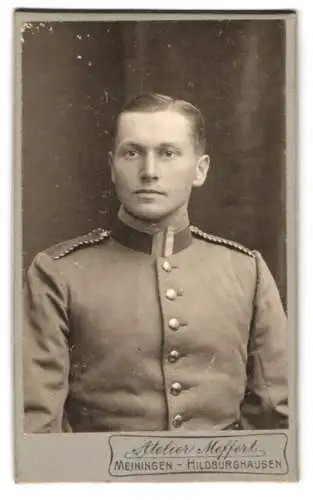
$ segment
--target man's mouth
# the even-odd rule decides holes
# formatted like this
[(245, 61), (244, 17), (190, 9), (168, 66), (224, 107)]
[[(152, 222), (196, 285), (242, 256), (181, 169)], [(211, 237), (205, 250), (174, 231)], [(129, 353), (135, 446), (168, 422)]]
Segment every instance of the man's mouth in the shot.
[(143, 189), (139, 189), (134, 192), (137, 194), (151, 194), (166, 195), (166, 193), (162, 191), (154, 189), (144, 188)]

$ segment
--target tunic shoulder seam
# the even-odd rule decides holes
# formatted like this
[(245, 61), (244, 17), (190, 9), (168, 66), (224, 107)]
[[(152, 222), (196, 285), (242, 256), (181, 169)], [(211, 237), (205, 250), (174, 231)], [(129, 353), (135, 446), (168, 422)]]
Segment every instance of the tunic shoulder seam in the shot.
[(213, 243), (214, 244), (221, 245), (231, 249), (245, 254), (253, 258), (257, 257), (256, 256), (255, 251), (251, 250), (240, 244), (231, 240), (226, 239), (218, 236), (209, 234), (204, 232), (195, 226), (189, 226), (192, 233), (196, 238)]
[(87, 247), (93, 246), (98, 244), (110, 238), (111, 231), (101, 228), (97, 228), (84, 235), (66, 241), (59, 244), (55, 245), (44, 252), (48, 255), (54, 260), (58, 260), (68, 255), (77, 250)]

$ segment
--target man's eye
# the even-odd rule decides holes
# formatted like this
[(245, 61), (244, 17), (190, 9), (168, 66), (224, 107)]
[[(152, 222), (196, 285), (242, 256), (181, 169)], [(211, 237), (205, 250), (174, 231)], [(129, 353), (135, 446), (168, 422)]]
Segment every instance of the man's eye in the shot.
[(137, 157), (138, 156), (138, 152), (135, 150), (125, 150), (123, 156), (127, 159), (133, 159)]
[(161, 150), (160, 154), (163, 158), (168, 159), (173, 159), (175, 156), (175, 152), (173, 150), (165, 149), (166, 150)]

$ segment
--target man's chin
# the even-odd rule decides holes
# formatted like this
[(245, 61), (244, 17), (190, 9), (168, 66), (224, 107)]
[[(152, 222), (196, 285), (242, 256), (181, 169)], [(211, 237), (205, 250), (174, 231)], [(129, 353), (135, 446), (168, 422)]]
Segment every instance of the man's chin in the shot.
[(167, 214), (165, 214), (155, 213), (151, 211), (152, 212), (140, 212), (136, 214), (133, 214), (134, 217), (137, 218), (142, 221), (147, 222), (156, 223), (160, 222), (167, 217)]
[(155, 223), (159, 222), (165, 218), (169, 215), (165, 212), (160, 210), (156, 207), (153, 207), (148, 205), (147, 207), (143, 207), (139, 209), (126, 209), (127, 212), (134, 217), (142, 221), (148, 222)]

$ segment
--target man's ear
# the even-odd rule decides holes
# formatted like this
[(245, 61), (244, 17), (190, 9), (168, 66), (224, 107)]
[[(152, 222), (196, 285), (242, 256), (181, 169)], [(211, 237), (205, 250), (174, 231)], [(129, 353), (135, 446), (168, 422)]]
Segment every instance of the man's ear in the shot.
[(115, 176), (114, 163), (114, 159), (112, 151), (109, 151), (108, 155), (108, 159), (111, 175), (111, 179), (113, 184), (115, 184)]
[(208, 171), (210, 167), (210, 158), (207, 154), (203, 154), (198, 160), (198, 162), (196, 168), (196, 176), (193, 182), (193, 186), (198, 187), (203, 185), (206, 179)]

